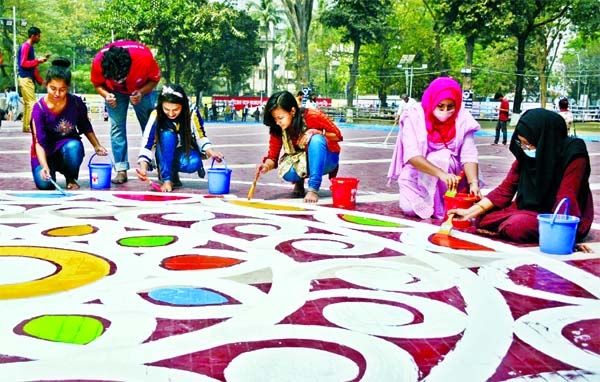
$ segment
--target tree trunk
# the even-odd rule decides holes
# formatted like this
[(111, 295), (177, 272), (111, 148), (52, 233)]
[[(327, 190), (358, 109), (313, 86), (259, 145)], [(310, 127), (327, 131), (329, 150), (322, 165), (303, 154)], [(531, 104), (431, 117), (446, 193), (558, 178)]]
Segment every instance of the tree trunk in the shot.
[(347, 107), (353, 107), (354, 94), (356, 87), (356, 82), (358, 74), (359, 56), (360, 46), (361, 48), (360, 42), (354, 42), (353, 57), (353, 61), (350, 68), (350, 74), (348, 86), (347, 101)]
[(465, 49), (466, 53), (465, 66), (466, 72), (464, 73), (463, 90), (471, 90), (472, 86), (471, 81), (472, 77), (471, 69), (476, 37), (473, 35), (468, 35), (465, 41)]
[(309, 85), (310, 81), (309, 59), (308, 48), (308, 33), (312, 17), (313, 0), (282, 0), (283, 6), (297, 44), (297, 69), (296, 67), (298, 85), (302, 87)]
[(512, 112), (520, 115), (521, 109), (521, 105), (523, 101), (523, 95), (525, 67), (525, 58), (526, 36), (521, 35), (517, 37), (518, 45), (516, 67), (516, 82), (515, 95)]

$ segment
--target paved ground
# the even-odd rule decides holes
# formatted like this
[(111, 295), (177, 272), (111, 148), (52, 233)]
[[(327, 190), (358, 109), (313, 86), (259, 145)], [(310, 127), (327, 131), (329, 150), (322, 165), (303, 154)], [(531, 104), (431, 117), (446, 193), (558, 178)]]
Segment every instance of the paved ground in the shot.
[[(130, 171), (130, 182), (107, 190), (90, 190), (87, 165), (82, 167), (80, 193), (36, 192), (29, 170), (29, 135), (20, 132), (20, 125), (4, 122), (0, 130), (0, 286), (0, 381), (58, 381), (71, 380), (134, 381), (511, 381), (600, 381), (600, 233), (600, 174), (596, 167), (591, 168), (597, 221), (588, 241), (597, 254), (545, 255), (536, 247), (519, 247), (455, 231), (451, 243), (434, 240), (440, 221), (421, 222), (403, 218), (398, 212), (395, 186), (387, 186), (385, 177), (395, 138), (386, 128), (342, 126), (345, 139), (339, 176), (359, 178), (356, 210), (333, 209), (328, 179), (324, 181), (319, 205), (310, 206), (290, 197), (292, 187), (279, 181), (274, 172), (261, 177), (252, 202), (245, 200), (256, 166), (266, 152), (267, 128), (258, 124), (207, 124), (207, 130), (233, 171), (230, 194), (222, 197), (208, 194), (206, 180), (190, 175), (183, 176), (183, 187), (172, 194), (155, 194)], [(501, 180), (512, 159), (505, 146), (491, 146), (489, 132), (478, 136), (482, 171), (488, 190)], [(138, 130), (133, 124), (129, 133), (132, 165), (139, 145)], [(98, 121), (95, 125), (100, 141), (109, 147), (108, 124)], [(585, 137), (594, 162), (600, 148), (594, 137)]]

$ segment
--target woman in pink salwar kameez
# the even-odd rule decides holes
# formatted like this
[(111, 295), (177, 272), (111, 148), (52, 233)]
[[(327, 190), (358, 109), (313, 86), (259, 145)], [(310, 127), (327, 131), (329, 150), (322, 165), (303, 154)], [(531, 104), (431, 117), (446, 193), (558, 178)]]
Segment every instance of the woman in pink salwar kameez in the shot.
[[(416, 104), (405, 110), (400, 120), (400, 129), (388, 174), (389, 180), (397, 180), (399, 187), (399, 205), (405, 215), (423, 218), (441, 218), (446, 213), (443, 196), (448, 189), (468, 190), (471, 195), (481, 196), (478, 169), (478, 153), (473, 134), (480, 129), (480, 125), (462, 105), (462, 91), (458, 82), (448, 77), (441, 77), (433, 80), (424, 93), (421, 104)], [(459, 177), (460, 171), (464, 171), (464, 177)]]

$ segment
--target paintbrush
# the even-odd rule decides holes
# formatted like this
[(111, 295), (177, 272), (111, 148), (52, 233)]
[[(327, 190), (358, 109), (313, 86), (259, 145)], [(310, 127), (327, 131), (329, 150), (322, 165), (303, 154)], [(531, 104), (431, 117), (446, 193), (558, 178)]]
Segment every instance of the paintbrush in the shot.
[(140, 179), (140, 180), (148, 183), (155, 191), (162, 192), (161, 187), (157, 184), (153, 182), (145, 175), (138, 169), (136, 169), (136, 171), (138, 175), (138, 179)]
[(443, 222), (438, 231), (438, 234), (445, 235), (450, 235), (453, 227), (452, 223), (453, 217), (454, 219), (454, 214), (452, 213), (453, 214), (449, 214), (447, 219)]
[[(457, 186), (456, 188), (448, 189), (445, 194), (446, 197), (456, 197), (457, 193)], [(458, 181), (459, 183), (464, 176), (464, 170), (462, 170), (458, 175)]]
[(248, 200), (251, 200), (258, 181), (260, 175), (260, 171), (257, 171), (253, 182), (249, 190), (247, 197)]
[(47, 179), (54, 185), (54, 186), (57, 191), (59, 191), (62, 195), (66, 196), (67, 194), (62, 187), (60, 187), (51, 177)]

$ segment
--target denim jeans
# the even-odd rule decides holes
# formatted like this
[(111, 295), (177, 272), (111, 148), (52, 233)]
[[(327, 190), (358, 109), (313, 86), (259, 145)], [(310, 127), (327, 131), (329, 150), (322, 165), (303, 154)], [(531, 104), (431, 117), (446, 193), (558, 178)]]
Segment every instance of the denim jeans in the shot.
[[(80, 167), (84, 156), (84, 148), (82, 142), (76, 139), (72, 139), (65, 143), (59, 151), (47, 157), (47, 161), (52, 179), (56, 181), (56, 172), (62, 173), (65, 177), (67, 181), (76, 180), (78, 179)], [(37, 188), (43, 190), (50, 190), (54, 189), (54, 185), (49, 181), (42, 178), (40, 174), (41, 168), (40, 164), (36, 168), (32, 169), (33, 178)]]
[(495, 138), (494, 142), (496, 145), (499, 141), (500, 135), (501, 130), (503, 139), (502, 143), (506, 145), (507, 143), (507, 121), (502, 121), (498, 120), (495, 130)]
[(160, 138), (156, 150), (156, 154), (160, 175), (162, 181), (171, 181), (177, 172), (192, 173), (197, 172), (202, 166), (202, 161), (199, 153), (194, 150), (190, 150), (189, 156), (187, 156), (183, 147), (177, 147), (178, 141), (177, 133), (169, 129), (165, 129), (160, 132)]
[[(111, 125), (110, 132), (111, 138), (112, 154), (114, 158), (115, 167), (115, 171), (127, 171), (130, 167), (128, 157), (128, 147), (126, 126), (126, 122), (130, 100), (130, 95), (114, 92), (117, 102), (115, 109), (106, 104), (106, 106)], [(132, 105), (141, 128), (142, 134), (146, 126), (150, 115), (154, 107), (154, 96), (152, 92), (143, 96), (140, 102), (136, 105)]]
[[(319, 191), (322, 180), (322, 176), (331, 172), (338, 166), (339, 160), (339, 153), (333, 153), (328, 150), (325, 137), (321, 135), (313, 135), (309, 143), (307, 152), (308, 170), (308, 190)], [(282, 177), (285, 181), (294, 182), (304, 181), (296, 173), (293, 167)]]

